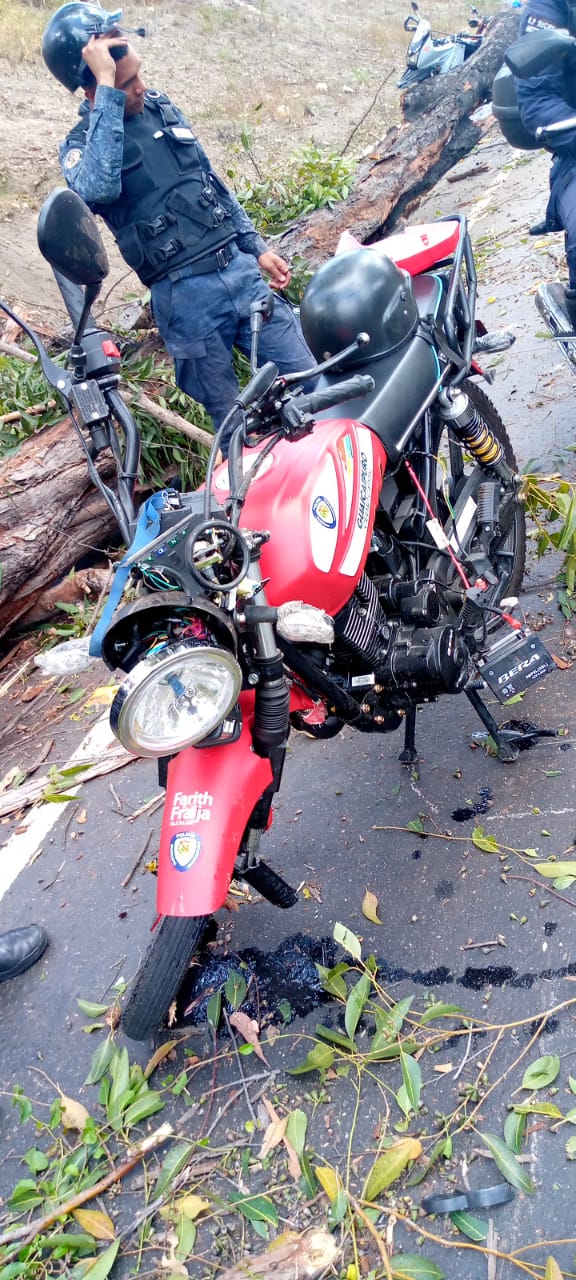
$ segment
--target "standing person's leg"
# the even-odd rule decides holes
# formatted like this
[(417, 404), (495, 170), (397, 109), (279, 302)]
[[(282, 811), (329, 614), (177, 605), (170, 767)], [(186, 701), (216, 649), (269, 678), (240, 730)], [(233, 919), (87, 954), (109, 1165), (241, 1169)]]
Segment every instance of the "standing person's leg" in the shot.
[(232, 353), (236, 324), (236, 315), (230, 304), (228, 291), (222, 284), (226, 271), (197, 276), (186, 275), (175, 281), (165, 278), (152, 286), (152, 303), (155, 319), (164, 342), (174, 361), (177, 386), (203, 406), (211, 416), (216, 430), (229, 410), (238, 390), (238, 383), (233, 368)]
[(568, 269), (569, 283), (566, 292), (566, 307), (571, 324), (576, 330), (576, 171), (568, 182), (564, 182), (561, 189), (555, 198), (555, 206), (558, 217), (565, 231), (565, 246)]

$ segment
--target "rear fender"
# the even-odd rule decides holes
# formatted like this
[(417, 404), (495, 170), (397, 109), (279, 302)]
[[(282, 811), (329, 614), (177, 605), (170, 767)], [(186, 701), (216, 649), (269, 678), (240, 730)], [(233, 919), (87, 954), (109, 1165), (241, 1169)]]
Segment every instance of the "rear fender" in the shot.
[(169, 763), (160, 845), (157, 893), (157, 907), (160, 915), (193, 917), (212, 914), (222, 906), (227, 894), (243, 834), (255, 805), (273, 779), (270, 761), (260, 757), (252, 750), (253, 692), (241, 695), (243, 722), (242, 734), (234, 744), (203, 749), (188, 746)]

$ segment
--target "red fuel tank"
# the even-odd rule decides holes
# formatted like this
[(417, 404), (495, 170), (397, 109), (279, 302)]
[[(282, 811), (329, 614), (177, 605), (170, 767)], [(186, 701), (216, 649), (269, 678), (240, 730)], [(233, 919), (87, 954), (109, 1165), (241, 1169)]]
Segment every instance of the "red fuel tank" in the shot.
[[(353, 420), (339, 419), (320, 422), (311, 435), (296, 443), (280, 442), (266, 460), (250, 487), (240, 522), (242, 528), (269, 531), (271, 538), (262, 550), (261, 563), (268, 601), (273, 607), (290, 600), (302, 600), (335, 615), (348, 601), (363, 571), (370, 545), (374, 517), (386, 466), (386, 453), (376, 434)], [(225, 463), (214, 476), (214, 493), (221, 502), (228, 494), (228, 471)], [(256, 450), (245, 451), (245, 467), (254, 461)]]

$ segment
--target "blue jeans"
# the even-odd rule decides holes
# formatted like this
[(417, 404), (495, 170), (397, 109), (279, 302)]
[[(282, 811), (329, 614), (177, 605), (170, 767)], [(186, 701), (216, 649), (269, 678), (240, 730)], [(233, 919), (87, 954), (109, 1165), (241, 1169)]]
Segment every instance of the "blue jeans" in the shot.
[[(175, 279), (165, 278), (153, 285), (151, 293), (155, 319), (167, 349), (174, 359), (177, 385), (190, 397), (203, 405), (212, 418), (216, 430), (228, 412), (238, 391), (238, 384), (232, 363), (232, 348), (236, 347), (249, 358), (251, 345), (250, 324), (250, 303), (266, 296), (268, 289), (253, 256), (237, 252), (225, 269), (202, 275), (191, 275), (184, 267)], [(298, 319), (289, 304), (276, 294), (273, 316), (262, 328), (259, 344), (259, 365), (272, 360), (283, 374), (312, 368), (315, 361), (303, 337)]]

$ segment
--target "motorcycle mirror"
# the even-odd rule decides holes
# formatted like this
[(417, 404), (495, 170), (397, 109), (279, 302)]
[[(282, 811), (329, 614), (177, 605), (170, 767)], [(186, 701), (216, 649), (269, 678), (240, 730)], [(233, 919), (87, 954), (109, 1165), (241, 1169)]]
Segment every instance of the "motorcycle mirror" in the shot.
[(90, 286), (91, 302), (97, 296), (99, 289), (109, 270), (106, 251), (95, 218), (83, 200), (72, 189), (60, 188), (52, 192), (43, 205), (38, 219), (37, 238), (40, 251), (53, 269), (75, 284)]
[(504, 61), (514, 75), (521, 79), (537, 76), (566, 53), (576, 48), (576, 40), (568, 35), (559, 31), (540, 31), (521, 38), (508, 48), (504, 56)]
[(417, 14), (419, 13), (419, 4), (418, 6), (417, 0), (411, 0), (411, 7), (414, 13)]
[(251, 349), (250, 360), (251, 370), (254, 375), (257, 370), (258, 338), (263, 326), (264, 322), (269, 322), (273, 315), (275, 299), (273, 294), (269, 289), (266, 296), (251, 303), (250, 310)]
[(417, 30), (418, 26), (418, 22), (416, 18), (412, 15), (408, 15), (404, 22), (404, 29), (408, 32), (412, 32)]

